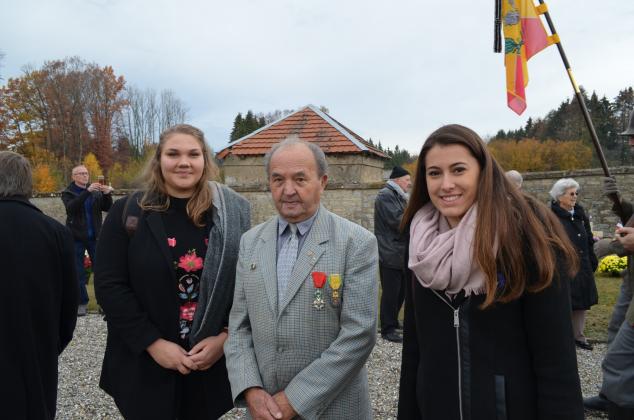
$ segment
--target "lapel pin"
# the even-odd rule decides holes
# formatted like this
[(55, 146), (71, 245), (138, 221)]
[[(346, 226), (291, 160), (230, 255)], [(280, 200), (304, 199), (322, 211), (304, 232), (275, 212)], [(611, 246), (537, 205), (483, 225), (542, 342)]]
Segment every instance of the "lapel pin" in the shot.
[(256, 269), (256, 265), (255, 263), (251, 263), (250, 269), (252, 270), (252, 271)]

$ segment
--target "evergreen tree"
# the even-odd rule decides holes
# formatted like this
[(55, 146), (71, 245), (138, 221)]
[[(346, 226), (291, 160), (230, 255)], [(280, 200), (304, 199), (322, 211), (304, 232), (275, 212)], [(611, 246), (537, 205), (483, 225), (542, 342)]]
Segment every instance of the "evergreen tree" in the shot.
[(234, 141), (242, 137), (241, 132), (242, 134), (243, 122), (243, 118), (241, 113), (238, 113), (234, 120), (233, 127), (230, 136), (230, 142)]
[[(632, 157), (629, 153), (627, 142), (617, 135), (627, 127), (630, 114), (634, 108), (634, 91), (633, 87), (627, 87), (619, 92), (612, 102), (606, 96), (601, 97), (594, 91), (589, 97), (585, 90), (581, 87), (581, 93), (584, 99), (598, 137), (609, 165), (627, 165), (632, 163)], [(557, 108), (550, 111), (542, 118), (529, 118), (524, 126), (516, 130), (499, 130), (492, 140), (512, 141), (516, 142), (525, 139), (534, 139), (541, 142), (549, 140), (562, 141), (580, 141), (591, 146), (591, 136), (575, 96), (562, 101)], [(594, 166), (598, 165), (598, 161), (595, 155), (592, 162)]]

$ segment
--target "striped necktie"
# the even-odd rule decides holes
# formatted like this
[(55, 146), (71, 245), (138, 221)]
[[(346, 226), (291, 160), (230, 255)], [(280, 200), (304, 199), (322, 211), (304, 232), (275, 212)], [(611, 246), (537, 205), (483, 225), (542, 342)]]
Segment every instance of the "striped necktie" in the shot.
[(280, 303), (286, 291), (297, 256), (298, 250), (298, 245), (297, 226), (294, 224), (289, 224), (290, 234), (284, 243), (280, 251), (277, 263), (278, 300)]

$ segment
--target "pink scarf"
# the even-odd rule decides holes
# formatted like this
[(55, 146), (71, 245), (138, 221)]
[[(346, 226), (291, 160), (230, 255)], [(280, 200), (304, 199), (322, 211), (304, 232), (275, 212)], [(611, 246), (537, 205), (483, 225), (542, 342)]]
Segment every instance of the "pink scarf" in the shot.
[(415, 215), (410, 226), (410, 242), (408, 267), (412, 270), (423, 287), (445, 292), (450, 295), (455, 295), (464, 289), (466, 297), (473, 293), (477, 295), (485, 292), (485, 276), (473, 259), (473, 244), (477, 214), (477, 208), (475, 204), (468, 210), (456, 227), (451, 229), (445, 217), (430, 203), (425, 204)]

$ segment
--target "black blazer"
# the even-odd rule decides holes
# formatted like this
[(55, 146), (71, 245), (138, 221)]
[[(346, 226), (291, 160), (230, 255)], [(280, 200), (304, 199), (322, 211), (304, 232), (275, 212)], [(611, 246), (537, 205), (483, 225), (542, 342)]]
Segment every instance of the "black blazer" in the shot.
[[(180, 372), (161, 368), (144, 349), (159, 338), (178, 343), (178, 331), (179, 307), (173, 263), (161, 215), (157, 212), (145, 212), (141, 214), (135, 234), (129, 236), (121, 222), (126, 199), (121, 199), (114, 204), (105, 221), (97, 247), (98, 258), (95, 265), (95, 286), (96, 296), (105, 313), (108, 326), (108, 335), (101, 375), (100, 386), (112, 396), (124, 417), (130, 419), (175, 419), (174, 404), (179, 385)], [(208, 370), (204, 372), (205, 394), (209, 396), (219, 417), (233, 406), (224, 357)]]
[(9, 419), (51, 419), (55, 418), (58, 374), (58, 356), (71, 340), (75, 326), (78, 300), (78, 286), (75, 268), (73, 239), (67, 228), (43, 213), (24, 198), (13, 197), (0, 199), (0, 260), (3, 296), (0, 308), (0, 390), (2, 405), (2, 417)]

